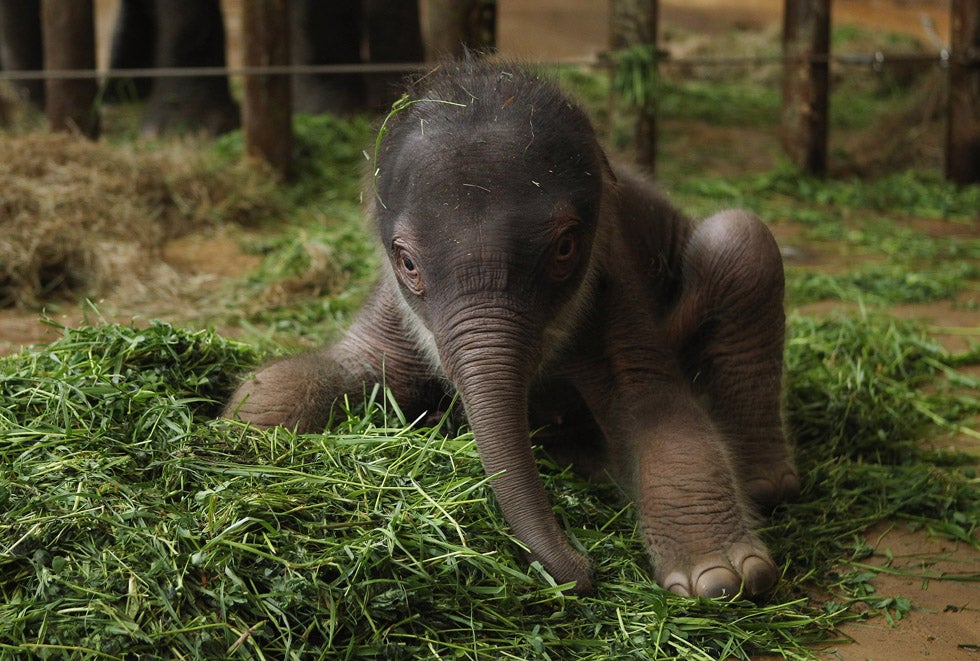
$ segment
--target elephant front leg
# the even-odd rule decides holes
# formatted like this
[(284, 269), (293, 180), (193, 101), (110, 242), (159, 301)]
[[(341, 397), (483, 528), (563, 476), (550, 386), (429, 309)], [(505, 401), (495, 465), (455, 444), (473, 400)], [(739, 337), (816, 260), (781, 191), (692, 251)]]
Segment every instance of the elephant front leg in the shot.
[(682, 595), (712, 597), (733, 596), (740, 593), (751, 598), (766, 594), (777, 582), (779, 573), (767, 550), (752, 531), (752, 514), (736, 479), (733, 462), (721, 437), (705, 414), (701, 414), (692, 400), (689, 408), (676, 415), (665, 417), (635, 433), (626, 452), (631, 470), (628, 480), (634, 494), (641, 533), (652, 560), (656, 581), (666, 589)]
[(225, 407), (222, 417), (237, 418), (261, 428), (282, 426), (304, 433), (322, 432), (328, 425), (337, 402), (346, 395), (357, 397), (371, 384), (381, 381), (380, 375), (373, 374), (369, 367), (353, 365), (351, 359), (331, 349), (323, 349), (315, 353), (289, 357), (270, 364), (242, 382)]
[(436, 405), (442, 390), (436, 380), (435, 370), (417, 347), (404, 323), (389, 291), (382, 285), (375, 292), (348, 333), (338, 343), (315, 352), (286, 358), (270, 364), (243, 382), (225, 407), (223, 417), (237, 417), (258, 427), (284, 426), (302, 432), (322, 432), (328, 424), (338, 401), (347, 394), (357, 401), (376, 384), (382, 384), (390, 390), (403, 410), (412, 415), (425, 413), (426, 407)]

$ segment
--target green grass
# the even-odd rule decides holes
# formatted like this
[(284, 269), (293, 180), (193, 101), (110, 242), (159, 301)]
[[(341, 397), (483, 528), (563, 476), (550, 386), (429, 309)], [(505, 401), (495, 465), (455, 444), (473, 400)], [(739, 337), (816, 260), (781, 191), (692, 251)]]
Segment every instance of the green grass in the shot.
[(701, 121), (714, 125), (731, 126), (769, 126), (778, 120), (781, 100), (779, 90), (770, 86), (755, 87), (733, 82), (672, 81), (664, 83), (659, 110), (665, 120), (674, 119)]
[[(745, 205), (767, 208), (792, 208), (803, 207), (813, 212), (815, 207), (844, 208), (851, 210), (887, 211), (895, 216), (975, 221), (980, 204), (980, 186), (958, 186), (941, 178), (941, 173), (924, 170), (906, 170), (885, 174), (875, 179), (821, 179), (800, 172), (784, 162), (765, 172), (723, 177), (707, 175), (690, 177), (676, 183), (670, 190), (679, 197), (696, 201), (711, 200), (716, 205)], [(825, 216), (817, 212), (814, 222), (824, 222)]]
[[(295, 115), (293, 122), (293, 158), (294, 180), (282, 191), (289, 205), (305, 207), (315, 206), (334, 215), (356, 214), (359, 206), (361, 176), (369, 171), (369, 161), (365, 150), (374, 133), (374, 120), (368, 116), (357, 115), (342, 119), (328, 114), (318, 115)], [(238, 160), (244, 156), (244, 145), (241, 131), (233, 131), (217, 138), (212, 148), (216, 155), (225, 160)]]
[(247, 250), (262, 255), (262, 262), (230, 296), (237, 303), (233, 313), (240, 315), (238, 322), (252, 329), (266, 329), (251, 338), (267, 349), (271, 343), (289, 346), (319, 344), (334, 336), (347, 325), (363, 301), (371, 285), (377, 265), (375, 249), (359, 221), (336, 222), (314, 216), (306, 221), (297, 221), (278, 233), (250, 243)]
[[(213, 418), (235, 375), (257, 363), (255, 350), (207, 331), (190, 333), (159, 322), (147, 328), (113, 325), (86, 325), (45, 346), (0, 361), (0, 499), (6, 512), (0, 530), (0, 658), (122, 658), (140, 653), (181, 658), (589, 658), (719, 658), (764, 652), (809, 659), (808, 645), (827, 638), (836, 624), (859, 616), (847, 608), (857, 601), (901, 615), (903, 603), (870, 594), (867, 567), (847, 564), (868, 554), (859, 532), (882, 519), (903, 518), (977, 546), (975, 528), (980, 512), (974, 462), (918, 450), (915, 442), (937, 425), (951, 430), (980, 409), (978, 399), (921, 390), (941, 383), (955, 364), (980, 362), (980, 354), (951, 357), (911, 327), (880, 318), (821, 320), (793, 318), (788, 353), (790, 426), (799, 442), (804, 491), (801, 503), (780, 506), (763, 532), (786, 576), (767, 605), (691, 600), (666, 593), (653, 585), (629, 507), (613, 488), (588, 484), (541, 457), (541, 466), (559, 518), (596, 564), (598, 591), (588, 597), (566, 597), (537, 566), (528, 566), (497, 510), (469, 433), (410, 428), (394, 404), (377, 391), (331, 434), (298, 436), (281, 429), (263, 432)], [(822, 604), (799, 591), (819, 586), (834, 599)]]
[(900, 264), (875, 264), (860, 267), (843, 274), (830, 274), (811, 270), (792, 271), (788, 280), (787, 299), (797, 306), (823, 300), (837, 300), (870, 304), (878, 306), (929, 302), (954, 299), (956, 295), (967, 288), (980, 289), (970, 285), (970, 281), (980, 281), (980, 267), (976, 263), (956, 262), (934, 270), (916, 271)]

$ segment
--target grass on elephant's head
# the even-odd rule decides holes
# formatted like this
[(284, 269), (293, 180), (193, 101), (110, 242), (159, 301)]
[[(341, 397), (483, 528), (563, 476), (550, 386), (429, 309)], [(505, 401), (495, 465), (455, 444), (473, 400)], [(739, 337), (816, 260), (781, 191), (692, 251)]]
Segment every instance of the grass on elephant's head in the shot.
[[(656, 658), (715, 659), (766, 653), (808, 659), (807, 645), (831, 637), (836, 624), (861, 615), (849, 608), (856, 601), (901, 615), (904, 603), (868, 594), (865, 570), (849, 569), (848, 562), (867, 553), (859, 532), (879, 520), (898, 517), (977, 545), (975, 528), (980, 509), (974, 465), (959, 457), (922, 452), (913, 441), (940, 428), (954, 429), (980, 410), (978, 399), (947, 393), (941, 386), (959, 363), (980, 363), (980, 353), (951, 357), (910, 326), (879, 318), (792, 319), (788, 351), (790, 427), (800, 443), (803, 501), (779, 507), (762, 533), (784, 571), (784, 580), (768, 603), (696, 601), (666, 593), (653, 584), (629, 506), (614, 487), (589, 484), (540, 456), (540, 464), (560, 522), (595, 564), (597, 589), (591, 596), (566, 596), (536, 564), (528, 564), (497, 510), (470, 433), (450, 429), (446, 418), (433, 428), (413, 428), (383, 392), (369, 392), (329, 434), (298, 436), (282, 429), (259, 431), (213, 417), (237, 375), (260, 359), (251, 348), (209, 332), (187, 332), (159, 322), (145, 328), (113, 325), (82, 326), (52, 344), (0, 360), (0, 500), (0, 658), (120, 658), (139, 653), (186, 658), (297, 658), (307, 655), (349, 658)], [(831, 602), (805, 596), (810, 587), (830, 591)]]

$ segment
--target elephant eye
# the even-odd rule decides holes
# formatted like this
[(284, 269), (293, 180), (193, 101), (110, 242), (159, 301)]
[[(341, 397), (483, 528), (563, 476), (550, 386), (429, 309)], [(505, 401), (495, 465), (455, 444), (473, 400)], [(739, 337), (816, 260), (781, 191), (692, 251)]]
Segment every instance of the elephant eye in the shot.
[(570, 228), (561, 233), (555, 242), (552, 249), (551, 277), (553, 281), (558, 282), (565, 280), (574, 273), (578, 264), (580, 252), (579, 245), (580, 237), (578, 231), (574, 228)]
[(393, 243), (392, 261), (395, 272), (401, 284), (414, 294), (418, 296), (424, 295), (425, 291), (423, 280), (415, 259), (404, 244), (397, 241)]
[(574, 254), (576, 246), (576, 242), (574, 237), (567, 233), (561, 237), (556, 247), (556, 258), (561, 260), (566, 259), (570, 259)]

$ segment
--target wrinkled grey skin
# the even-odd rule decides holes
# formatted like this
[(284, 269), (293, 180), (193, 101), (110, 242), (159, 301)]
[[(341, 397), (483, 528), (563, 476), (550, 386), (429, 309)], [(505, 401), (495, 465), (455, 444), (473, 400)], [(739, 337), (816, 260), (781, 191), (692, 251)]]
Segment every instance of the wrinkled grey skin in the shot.
[(337, 398), (383, 379), (407, 412), (433, 411), (447, 386), (459, 392), (482, 460), (503, 513), (515, 533), (559, 583), (574, 581), (579, 592), (592, 588), (589, 561), (573, 548), (554, 516), (531, 453), (528, 421), (552, 423), (548, 449), (560, 457), (587, 459), (582, 466), (592, 474), (609, 473), (631, 494), (659, 584), (684, 595), (763, 595), (778, 581), (778, 569), (752, 530), (756, 510), (796, 494), (799, 482), (783, 431), (780, 403), (784, 330), (782, 261), (775, 241), (763, 223), (747, 212), (725, 211), (693, 225), (637, 174), (608, 164), (586, 116), (548, 82), (509, 65), (469, 63), (443, 69), (419, 81), (409, 96), (422, 100), (392, 118), (379, 155), (373, 218), (388, 261), (373, 295), (343, 340), (316, 353), (272, 363), (240, 386), (224, 412), (260, 426), (281, 425), (322, 432)]

